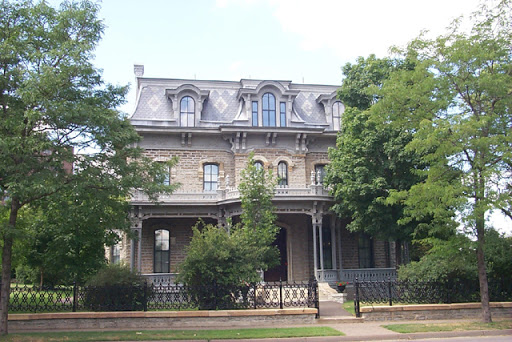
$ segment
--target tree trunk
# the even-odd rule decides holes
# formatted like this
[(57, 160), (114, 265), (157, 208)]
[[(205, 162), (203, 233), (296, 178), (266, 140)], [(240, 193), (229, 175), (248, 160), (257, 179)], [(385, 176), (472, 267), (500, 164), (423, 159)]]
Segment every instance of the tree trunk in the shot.
[(481, 302), (482, 308), (482, 318), (484, 322), (488, 323), (492, 322), (490, 307), (490, 302), (486, 269), (484, 251), (484, 244), (485, 240), (484, 235), (484, 217), (477, 219), (476, 225), (477, 231), (477, 261), (479, 282)]
[(13, 235), (14, 228), (15, 230), (18, 211), (20, 207), (19, 201), (12, 198), (8, 229), (4, 233), (3, 240), (4, 242), (2, 254), (2, 274), (0, 292), (0, 336), (8, 334), (8, 306), (10, 295), (10, 287), (11, 273), (12, 257)]

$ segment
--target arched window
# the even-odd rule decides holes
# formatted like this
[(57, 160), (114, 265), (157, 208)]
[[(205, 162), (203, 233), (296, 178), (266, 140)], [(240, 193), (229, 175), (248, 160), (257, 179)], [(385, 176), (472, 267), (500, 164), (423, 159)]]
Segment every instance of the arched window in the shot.
[(276, 125), (276, 101), (274, 95), (270, 93), (265, 93), (262, 98), (262, 116), (263, 126), (271, 127), (275, 127)]
[(194, 125), (195, 109), (195, 104), (193, 99), (189, 96), (186, 96), (181, 99), (180, 108), (180, 116), (181, 126), (186, 127), (193, 127)]
[(336, 101), (333, 105), (332, 111), (333, 115), (333, 129), (335, 130), (339, 130), (341, 126), (341, 115), (344, 109), (344, 108), (343, 104), (339, 101)]
[(286, 162), (281, 161), (278, 165), (278, 186), (283, 187), (289, 186), (288, 185), (288, 166)]
[(262, 171), (263, 169), (263, 163), (260, 161), (256, 161), (255, 160), (254, 165), (258, 171)]
[(170, 244), (169, 231), (164, 229), (155, 230), (154, 237), (155, 242), (154, 247), (154, 273), (170, 273)]
[(216, 191), (218, 187), (218, 180), (219, 168), (217, 164), (204, 164), (203, 169), (203, 187), (204, 191)]

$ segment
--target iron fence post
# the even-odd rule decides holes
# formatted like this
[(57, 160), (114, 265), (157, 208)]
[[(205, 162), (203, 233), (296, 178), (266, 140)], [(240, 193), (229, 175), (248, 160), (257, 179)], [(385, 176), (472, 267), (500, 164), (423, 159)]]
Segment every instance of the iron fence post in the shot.
[(74, 281), (73, 286), (73, 301), (72, 312), (76, 312), (77, 308), (77, 286), (76, 281)]
[(355, 283), (355, 295), (354, 306), (356, 317), (360, 317), (360, 305), (359, 300), (360, 302), (359, 293), (359, 284), (357, 276), (355, 279), (354, 285)]
[(282, 294), (283, 287), (281, 277), (279, 281), (280, 283), (279, 287), (280, 295), (280, 309), (283, 309), (283, 292)]
[(392, 286), (391, 282), (391, 278), (389, 276), (388, 279), (388, 291), (389, 301), (389, 305), (392, 306), (392, 291), (391, 286)]
[(144, 281), (143, 296), (143, 311), (147, 311), (147, 280)]
[(257, 309), (257, 287), (256, 283), (253, 284), (254, 292), (254, 309)]

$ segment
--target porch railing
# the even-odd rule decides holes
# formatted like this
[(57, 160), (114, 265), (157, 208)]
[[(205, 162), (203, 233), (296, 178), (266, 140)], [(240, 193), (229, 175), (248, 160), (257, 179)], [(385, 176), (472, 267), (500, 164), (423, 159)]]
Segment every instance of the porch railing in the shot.
[(333, 283), (334, 284), (338, 279), (338, 270), (327, 270), (323, 269), (325, 270), (317, 270), (317, 273), (318, 281), (323, 282)]
[(345, 281), (353, 284), (357, 278), (360, 281), (384, 281), (390, 279), (395, 280), (397, 276), (395, 268), (370, 268), (366, 269), (344, 269), (340, 270), (339, 279), (341, 281)]
[[(223, 189), (211, 192), (204, 192), (200, 191), (196, 192), (175, 192), (169, 195), (163, 195), (159, 196), (158, 200), (163, 203), (174, 202), (195, 202), (199, 201), (204, 202), (210, 202), (214, 203), (218, 201), (229, 200), (235, 200), (241, 197), (238, 190), (233, 188), (228, 189)], [(329, 197), (329, 192), (321, 185), (312, 185), (309, 187), (299, 188), (279, 187), (275, 189), (275, 197), (293, 197), (314, 196)], [(136, 190), (132, 193), (131, 200), (134, 202), (149, 202), (149, 198), (142, 191)]]
[(153, 273), (151, 274), (142, 274), (143, 277), (147, 279), (148, 284), (152, 284), (156, 286), (167, 285), (175, 284), (176, 282), (177, 273)]

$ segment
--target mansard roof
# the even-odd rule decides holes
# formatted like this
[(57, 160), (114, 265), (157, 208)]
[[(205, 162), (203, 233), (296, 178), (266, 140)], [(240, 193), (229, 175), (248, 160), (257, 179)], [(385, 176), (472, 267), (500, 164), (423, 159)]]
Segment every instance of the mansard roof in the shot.
[(296, 84), (289, 81), (243, 79), (239, 81), (221, 81), (145, 78), (138, 74), (137, 79), (137, 92), (136, 107), (131, 119), (132, 123), (138, 127), (144, 126), (179, 127), (179, 117), (180, 99), (184, 96), (191, 96), (199, 107), (199, 118), (194, 128), (211, 128), (223, 126), (252, 126), (250, 119), (252, 101), (260, 101), (264, 93), (271, 92), (275, 97), (277, 103), (284, 102), (290, 115), (287, 128), (321, 128), (327, 130), (333, 130), (331, 106), (335, 97), (338, 86), (327, 85)]

